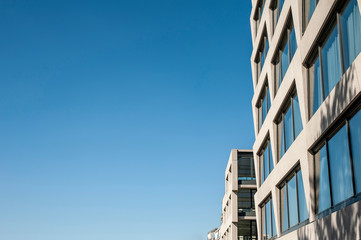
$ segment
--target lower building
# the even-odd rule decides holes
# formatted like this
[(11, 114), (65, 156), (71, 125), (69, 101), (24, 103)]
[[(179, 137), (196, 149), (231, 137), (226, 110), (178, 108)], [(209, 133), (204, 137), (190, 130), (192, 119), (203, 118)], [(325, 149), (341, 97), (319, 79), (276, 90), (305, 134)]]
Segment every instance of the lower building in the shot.
[(218, 229), (214, 230), (217, 234), (218, 239), (227, 240), (257, 240), (257, 235), (256, 218), (254, 200), (254, 195), (256, 191), (256, 182), (252, 150), (244, 150), (232, 149), (226, 169), (225, 174), (225, 193), (222, 202), (222, 210), (221, 225)]

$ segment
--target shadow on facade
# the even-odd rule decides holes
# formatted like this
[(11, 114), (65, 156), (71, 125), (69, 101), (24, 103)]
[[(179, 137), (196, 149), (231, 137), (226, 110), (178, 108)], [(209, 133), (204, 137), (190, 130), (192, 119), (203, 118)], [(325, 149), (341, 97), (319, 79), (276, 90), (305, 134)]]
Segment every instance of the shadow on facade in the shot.
[[(361, 218), (361, 203), (358, 202), (326, 216), (320, 219), (317, 219), (313, 222), (297, 230), (297, 235), (298, 239), (308, 240), (319, 239), (356, 239), (358, 232), (360, 232), (361, 225), (359, 221)], [(353, 86), (357, 85), (356, 70), (353, 63), (333, 90), (335, 90), (334, 99), (329, 99), (324, 102), (325, 106), (322, 107), (321, 112), (321, 132), (316, 136), (320, 136), (335, 120), (335, 128), (340, 122), (335, 118), (341, 114), (353, 99), (359, 101), (360, 97), (356, 96), (358, 90)], [(311, 205), (312, 212), (317, 212), (316, 200), (317, 192), (311, 190), (310, 195), (312, 204)], [(316, 186), (315, 182), (318, 176), (313, 173), (310, 176), (310, 183), (311, 189)], [(312, 173), (314, 170), (312, 166)]]

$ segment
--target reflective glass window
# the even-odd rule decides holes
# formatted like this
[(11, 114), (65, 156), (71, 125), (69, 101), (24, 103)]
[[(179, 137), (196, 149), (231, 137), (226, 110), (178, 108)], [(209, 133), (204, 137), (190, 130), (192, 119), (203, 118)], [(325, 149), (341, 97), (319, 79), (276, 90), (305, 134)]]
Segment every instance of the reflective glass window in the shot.
[(307, 208), (306, 200), (305, 195), (303, 182), (301, 170), (300, 172), (297, 172), (297, 176), (298, 194), (298, 200), (299, 206), (298, 204), (299, 213), (299, 217), (301, 223), (309, 218)]
[(342, 34), (343, 52), (343, 57), (346, 70), (355, 59), (361, 51), (361, 21), (359, 8), (356, 0), (351, 0), (341, 17)]
[(319, 152), (315, 157), (316, 157), (316, 166), (318, 165), (319, 178), (318, 201), (318, 212), (321, 212), (331, 207), (331, 203), (329, 179), (327, 153), (326, 144)]
[(354, 172), (355, 180), (355, 184), (356, 192), (359, 193), (361, 192), (361, 139), (361, 111), (359, 111), (356, 115), (352, 117), (349, 122), (350, 130), (350, 135), (352, 154)]
[(339, 28), (335, 27), (328, 39), (325, 45), (322, 50), (322, 64), (324, 80), (324, 84), (325, 94), (328, 95), (340, 79), (341, 77), (342, 69), (340, 53), (339, 36), (338, 29)]
[(350, 157), (346, 127), (345, 125), (329, 140), (328, 145), (329, 161), (331, 180), (332, 192), (333, 204), (337, 204), (345, 200), (353, 195), (352, 174), (351, 172)]

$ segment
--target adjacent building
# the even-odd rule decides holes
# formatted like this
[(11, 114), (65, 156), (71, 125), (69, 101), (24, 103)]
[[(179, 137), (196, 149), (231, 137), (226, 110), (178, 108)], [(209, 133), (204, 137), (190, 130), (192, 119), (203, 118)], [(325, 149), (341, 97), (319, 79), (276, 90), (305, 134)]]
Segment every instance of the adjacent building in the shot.
[[(361, 19), (360, 14), (361, 0), (252, 0), (252, 9), (250, 18), (253, 47), (251, 58), (254, 92), (252, 103), (255, 134), (256, 138), (253, 147), (254, 162), (256, 171), (257, 189), (255, 196), (258, 236), (262, 239), (361, 239), (361, 57)], [(226, 210), (233, 207), (232, 197), (238, 196), (234, 191), (240, 189), (231, 184), (223, 200), (226, 216), (221, 233), (232, 234), (236, 219)], [(226, 170), (234, 169), (232, 160)], [(233, 176), (229, 170), (225, 175)]]
[(254, 200), (254, 195), (256, 191), (256, 184), (253, 154), (251, 150), (241, 150), (233, 149), (231, 152), (225, 173), (225, 193), (222, 202), (222, 211), (221, 226), (217, 229), (218, 239), (227, 240), (257, 240), (257, 235), (256, 218)]

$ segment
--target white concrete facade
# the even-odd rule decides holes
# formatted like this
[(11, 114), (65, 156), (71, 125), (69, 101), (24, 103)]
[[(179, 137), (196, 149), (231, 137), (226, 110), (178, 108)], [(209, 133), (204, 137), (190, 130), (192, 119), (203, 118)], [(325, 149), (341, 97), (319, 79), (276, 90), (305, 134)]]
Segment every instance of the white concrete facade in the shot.
[[(253, 50), (251, 57), (254, 93), (252, 104), (255, 134), (256, 138), (253, 148), (254, 162), (256, 171), (257, 189), (255, 200), (258, 236), (263, 236), (261, 207), (267, 198), (272, 197), (275, 222), (277, 233), (275, 237), (281, 239), (361, 239), (361, 205), (359, 200), (323, 217), (318, 216), (317, 205), (315, 198), (314, 149), (326, 135), (339, 127), (340, 123), (352, 109), (359, 109), (361, 101), (361, 54), (357, 56), (355, 60), (342, 76), (340, 80), (321, 104), (317, 111), (312, 115), (310, 108), (310, 88), (308, 67), (310, 58), (317, 44), (321, 41), (332, 18), (336, 13), (337, 9), (343, 7), (350, 1), (342, 0), (319, 0), (307, 27), (303, 26), (304, 0), (285, 0), (276, 26), (274, 22), (273, 0), (265, 0), (263, 13), (259, 21), (254, 20), (260, 1), (252, 0), (251, 23)], [(292, 231), (283, 234), (281, 227), (280, 191), (279, 186), (297, 165), (301, 169), (309, 219), (306, 224), (298, 226)], [(293, 91), (297, 92), (303, 129), (296, 138), (281, 158), (279, 157), (278, 120), (283, 109)], [(285, 30), (287, 23), (292, 20), (297, 42), (297, 49), (279, 87), (277, 83), (276, 74), (277, 69), (273, 63)], [(263, 183), (261, 183), (260, 152), (268, 138), (272, 151), (273, 169)], [(259, 129), (259, 101), (266, 85), (269, 87), (271, 106), (261, 127)], [(268, 40), (269, 48), (260, 74), (257, 73), (258, 61), (257, 57), (263, 36), (265, 32)], [(237, 188), (231, 184), (223, 201), (224, 206), (229, 206), (229, 199), (233, 197), (231, 189)], [(225, 229), (232, 231), (232, 223), (235, 219), (227, 215), (225, 219)], [(342, 229), (338, 225), (340, 221), (344, 223), (352, 221), (352, 223)], [(357, 1), (361, 10), (361, 0)]]

